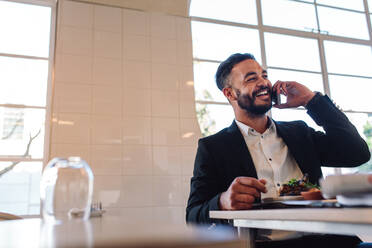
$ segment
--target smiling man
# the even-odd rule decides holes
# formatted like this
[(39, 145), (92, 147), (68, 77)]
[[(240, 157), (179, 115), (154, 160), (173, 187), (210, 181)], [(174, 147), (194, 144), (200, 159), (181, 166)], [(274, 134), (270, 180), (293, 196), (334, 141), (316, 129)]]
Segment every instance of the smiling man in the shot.
[[(259, 65), (252, 54), (234, 54), (220, 64), (216, 74), (217, 87), (221, 90), (233, 108), (235, 119), (230, 127), (224, 129), (216, 134), (200, 139), (197, 152), (186, 214), (186, 221), (197, 223), (226, 223), (222, 220), (209, 219), (209, 210), (236, 210), (251, 209), (253, 203), (267, 197), (277, 197), (280, 184), (284, 183), (293, 178), (300, 178), (305, 174), (309, 175), (310, 182), (317, 183), (322, 174), (320, 166), (332, 166), (353, 167), (367, 162), (371, 156), (367, 145), (347, 118), (332, 102), (328, 97), (311, 91), (302, 84), (291, 81), (279, 81), (272, 85), (268, 78), (267, 71)], [(272, 107), (272, 95), (283, 94), (287, 97), (287, 102), (283, 104), (274, 104), (278, 108), (292, 108), (303, 106), (318, 125), (323, 127), (326, 132), (318, 132), (307, 126), (304, 121), (276, 122), (266, 114)]]

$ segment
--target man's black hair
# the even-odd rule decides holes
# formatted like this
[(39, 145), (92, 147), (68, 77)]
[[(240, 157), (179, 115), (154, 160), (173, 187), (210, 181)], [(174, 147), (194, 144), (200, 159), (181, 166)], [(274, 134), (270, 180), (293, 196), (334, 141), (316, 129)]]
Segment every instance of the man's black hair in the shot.
[(254, 56), (252, 54), (248, 53), (242, 53), (244, 54), (239, 53), (235, 53), (227, 58), (227, 59), (220, 64), (215, 75), (217, 87), (222, 91), (222, 89), (226, 86), (228, 82), (228, 78), (230, 74), (232, 69), (234, 66), (242, 61), (249, 59), (256, 60)]

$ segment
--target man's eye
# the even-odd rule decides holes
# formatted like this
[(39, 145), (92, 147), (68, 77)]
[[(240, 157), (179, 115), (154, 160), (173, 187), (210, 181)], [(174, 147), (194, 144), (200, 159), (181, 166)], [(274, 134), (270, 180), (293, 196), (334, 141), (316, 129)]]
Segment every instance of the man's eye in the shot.
[(246, 80), (247, 82), (256, 80), (256, 77), (251, 77), (253, 78), (249, 78)]
[(262, 77), (266, 79), (268, 78), (268, 75), (263, 75)]

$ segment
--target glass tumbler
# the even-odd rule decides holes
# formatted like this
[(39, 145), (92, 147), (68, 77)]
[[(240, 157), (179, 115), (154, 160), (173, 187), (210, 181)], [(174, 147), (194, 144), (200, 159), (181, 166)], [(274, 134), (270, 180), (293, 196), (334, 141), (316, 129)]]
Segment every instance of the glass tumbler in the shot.
[(94, 177), (91, 169), (87, 163), (79, 157), (70, 157), (68, 158), (55, 158), (50, 161), (45, 168), (42, 174), (40, 190), (42, 213), (43, 220), (58, 223), (74, 219), (87, 220), (90, 215), (91, 206), (93, 191), (93, 183)]

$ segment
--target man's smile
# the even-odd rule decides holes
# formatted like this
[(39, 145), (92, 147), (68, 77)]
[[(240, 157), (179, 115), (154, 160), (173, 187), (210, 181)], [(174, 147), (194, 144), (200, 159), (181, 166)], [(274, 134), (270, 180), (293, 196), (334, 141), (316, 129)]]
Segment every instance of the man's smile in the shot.
[(263, 100), (266, 99), (270, 97), (270, 92), (271, 92), (268, 88), (264, 88), (259, 90), (255, 92), (254, 92), (253, 96), (256, 98)]

